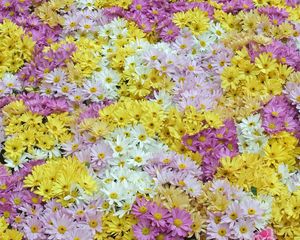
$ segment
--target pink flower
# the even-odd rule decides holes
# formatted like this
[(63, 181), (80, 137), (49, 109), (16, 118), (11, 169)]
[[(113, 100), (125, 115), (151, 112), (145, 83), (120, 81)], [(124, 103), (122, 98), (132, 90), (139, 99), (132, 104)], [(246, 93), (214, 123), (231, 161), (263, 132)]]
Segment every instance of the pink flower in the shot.
[(174, 208), (176, 209), (172, 209), (171, 214), (172, 216), (168, 221), (170, 225), (169, 229), (173, 232), (170, 234), (174, 237), (178, 236), (182, 237), (186, 237), (188, 234), (192, 229), (191, 228), (192, 222), (191, 215), (187, 212), (178, 208)]
[(45, 232), (50, 235), (49, 239), (53, 239), (62, 240), (66, 239), (66, 235), (67, 237), (74, 229), (76, 225), (75, 224), (73, 219), (66, 215), (59, 212), (55, 212), (52, 216), (50, 214), (49, 219), (52, 224), (48, 224), (45, 226), (46, 230)]
[(137, 224), (133, 226), (133, 229), (135, 237), (140, 240), (155, 240), (155, 238), (159, 233), (158, 229), (152, 226), (151, 227), (151, 223), (149, 220), (145, 220), (143, 219)]
[(24, 232), (27, 239), (36, 240), (44, 239), (43, 228), (42, 222), (36, 217), (32, 217), (34, 218), (26, 218), (26, 220), (23, 226)]
[(274, 240), (277, 238), (274, 236), (273, 229), (269, 227), (267, 228), (262, 230), (256, 233), (253, 240)]
[(149, 214), (148, 220), (149, 218), (152, 222), (151, 223), (152, 226), (159, 227), (163, 227), (163, 228), (167, 226), (167, 219), (171, 216), (168, 210), (159, 206), (155, 203), (154, 203), (150, 205)]
[(135, 203), (132, 208), (132, 214), (136, 216), (137, 217), (141, 218), (146, 217), (146, 215), (149, 211), (150, 207), (150, 203), (148, 201), (143, 198), (137, 198)]
[(211, 239), (224, 240), (228, 240), (230, 236), (230, 230), (228, 225), (223, 223), (219, 224), (213, 223), (215, 222), (210, 222), (207, 228), (207, 235), (206, 239)]

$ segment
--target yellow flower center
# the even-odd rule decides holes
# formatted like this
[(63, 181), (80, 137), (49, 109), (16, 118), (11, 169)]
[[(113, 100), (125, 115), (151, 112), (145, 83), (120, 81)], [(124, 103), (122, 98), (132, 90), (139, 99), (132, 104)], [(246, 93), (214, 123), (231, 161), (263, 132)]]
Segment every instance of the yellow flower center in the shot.
[(173, 224), (177, 227), (181, 227), (183, 223), (181, 219), (176, 218), (173, 223), (175, 223)]
[(120, 146), (116, 146), (115, 149), (116, 152), (120, 152), (124, 149)]
[(64, 234), (67, 230), (67, 228), (65, 226), (61, 225), (59, 226), (58, 226), (57, 230), (60, 234)]
[(248, 214), (251, 215), (252, 215), (256, 214), (256, 210), (252, 208), (249, 208), (248, 210)]
[(206, 141), (206, 137), (205, 136), (201, 136), (197, 139), (201, 142), (205, 142)]
[(187, 141), (187, 143), (190, 147), (193, 143), (193, 139), (192, 138), (188, 138)]
[(118, 197), (118, 193), (114, 192), (111, 192), (113, 193), (109, 193), (111, 194), (109, 195), (111, 199), (117, 199)]
[(149, 235), (150, 233), (150, 229), (146, 227), (145, 226), (142, 230), (142, 234), (145, 235)]
[(4, 210), (3, 215), (5, 218), (9, 218), (10, 216), (10, 212), (9, 211), (5, 211)]
[(92, 228), (96, 228), (98, 226), (98, 222), (96, 220), (93, 220), (89, 221), (89, 226)]
[(148, 211), (147, 207), (143, 206), (142, 205), (139, 209), (139, 212), (144, 214), (145, 213)]
[(225, 228), (221, 228), (218, 230), (218, 234), (221, 236), (225, 236), (227, 232)]
[(242, 226), (241, 228), (240, 226), (240, 232), (243, 233), (243, 234), (248, 232), (248, 228), (246, 226)]
[(31, 228), (30, 228), (32, 233), (37, 233), (39, 228), (38, 227), (37, 225), (32, 225)]
[(233, 212), (230, 214), (230, 218), (233, 220), (236, 220), (238, 217), (237, 213)]
[(14, 202), (16, 205), (20, 205), (22, 201), (21, 200), (19, 197), (15, 197), (17, 198), (14, 198)]
[(156, 213), (153, 215), (156, 220), (161, 220), (162, 218), (162, 214), (160, 213)]
[(140, 135), (139, 135), (138, 139), (141, 141), (145, 141), (146, 139), (146, 135), (142, 134)]
[(186, 169), (186, 164), (182, 163), (181, 163), (178, 165), (179, 169), (184, 170), (182, 169)]
[(93, 93), (97, 92), (97, 88), (95, 87), (91, 87), (90, 90), (91, 93)]

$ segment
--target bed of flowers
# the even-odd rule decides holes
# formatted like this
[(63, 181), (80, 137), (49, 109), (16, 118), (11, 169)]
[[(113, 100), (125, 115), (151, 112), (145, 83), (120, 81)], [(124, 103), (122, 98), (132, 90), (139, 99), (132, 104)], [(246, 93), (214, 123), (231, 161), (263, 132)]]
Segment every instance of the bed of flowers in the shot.
[(186, 239), (247, 240), (300, 240), (300, 119), (300, 0), (55, 0), (0, 0), (0, 240), (182, 240)]

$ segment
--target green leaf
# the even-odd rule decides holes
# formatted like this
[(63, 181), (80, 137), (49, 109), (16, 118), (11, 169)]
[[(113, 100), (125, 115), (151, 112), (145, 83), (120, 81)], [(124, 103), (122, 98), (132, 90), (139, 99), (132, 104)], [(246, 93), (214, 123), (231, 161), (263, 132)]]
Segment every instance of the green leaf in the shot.
[(253, 195), (257, 196), (257, 188), (253, 186), (251, 186), (251, 191), (253, 194)]

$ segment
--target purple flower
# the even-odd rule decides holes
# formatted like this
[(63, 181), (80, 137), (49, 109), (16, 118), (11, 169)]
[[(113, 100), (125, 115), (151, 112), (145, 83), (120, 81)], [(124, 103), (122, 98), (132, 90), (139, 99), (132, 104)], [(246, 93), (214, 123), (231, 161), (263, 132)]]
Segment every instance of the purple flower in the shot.
[(133, 231), (136, 238), (140, 240), (155, 240), (155, 238), (159, 233), (158, 229), (152, 226), (150, 221), (148, 220), (143, 219), (139, 221), (138, 224), (137, 224), (133, 226)]
[(167, 224), (167, 219), (171, 216), (168, 210), (159, 206), (155, 203), (152, 203), (150, 206), (150, 207), (147, 219), (151, 220), (151, 225), (157, 227), (166, 228)]
[(171, 210), (171, 216), (168, 221), (170, 225), (169, 229), (172, 231), (171, 235), (175, 237), (177, 236), (182, 237), (186, 237), (191, 230), (192, 221), (191, 216), (188, 212), (176, 208)]

